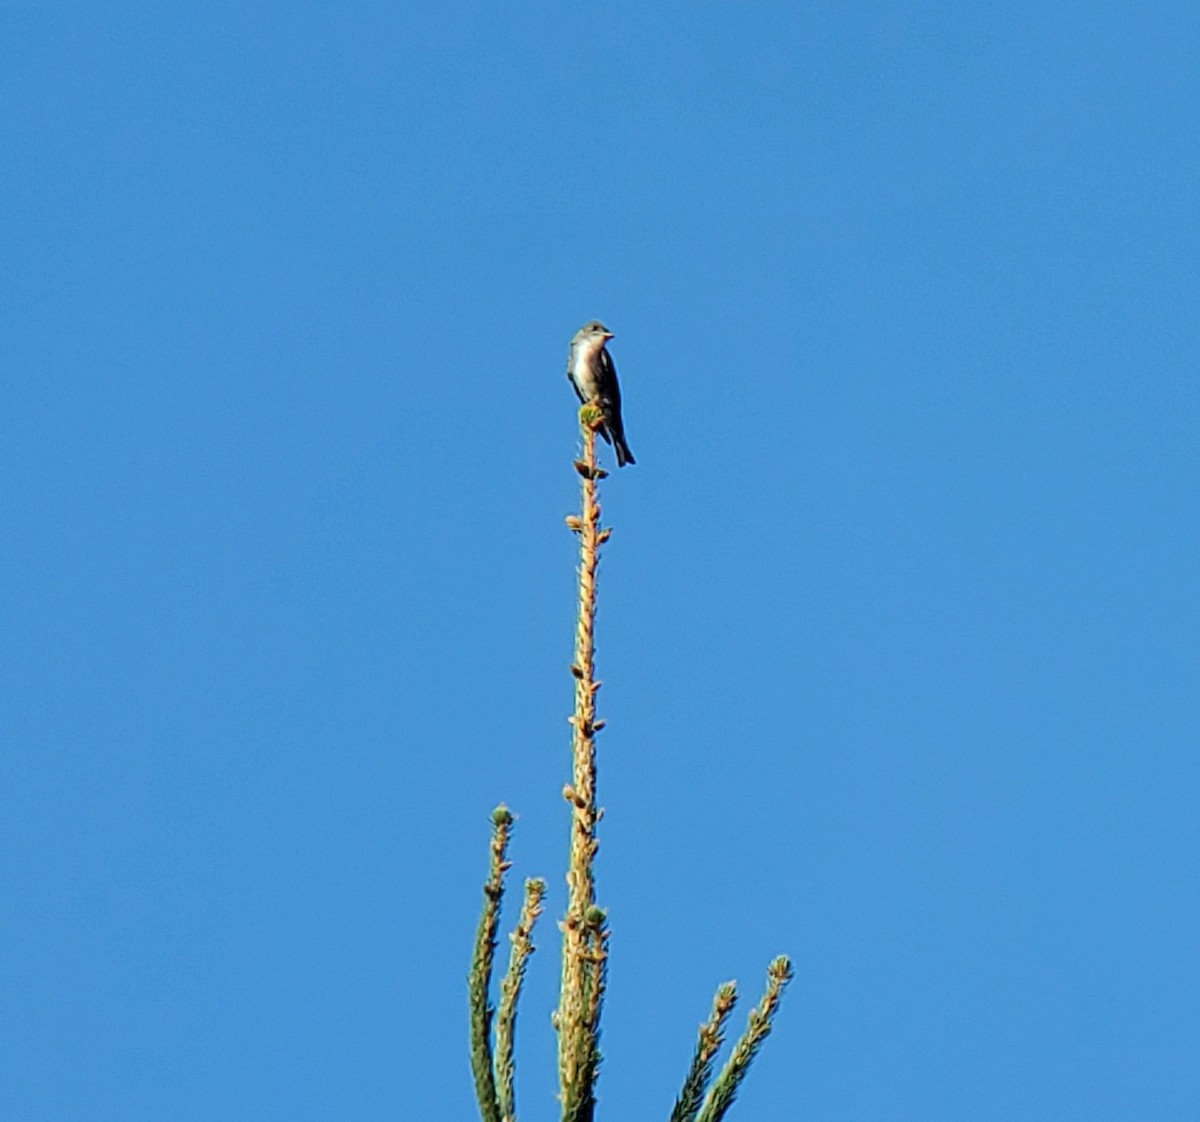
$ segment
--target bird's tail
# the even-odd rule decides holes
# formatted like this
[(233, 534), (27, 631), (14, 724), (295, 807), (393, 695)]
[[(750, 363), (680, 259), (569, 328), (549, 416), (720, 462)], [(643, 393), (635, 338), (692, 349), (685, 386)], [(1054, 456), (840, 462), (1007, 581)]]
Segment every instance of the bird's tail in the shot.
[(627, 445), (623, 437), (615, 437), (614, 433), (614, 448), (618, 467), (622, 467), (626, 464), (635, 464), (636, 460)]

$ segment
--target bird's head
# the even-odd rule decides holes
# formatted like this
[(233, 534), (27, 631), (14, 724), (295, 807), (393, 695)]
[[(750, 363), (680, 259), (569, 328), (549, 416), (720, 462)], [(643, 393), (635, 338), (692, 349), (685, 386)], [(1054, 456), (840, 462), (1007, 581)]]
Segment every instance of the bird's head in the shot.
[(597, 320), (592, 320), (585, 324), (578, 333), (580, 338), (609, 340), (614, 337), (604, 324)]

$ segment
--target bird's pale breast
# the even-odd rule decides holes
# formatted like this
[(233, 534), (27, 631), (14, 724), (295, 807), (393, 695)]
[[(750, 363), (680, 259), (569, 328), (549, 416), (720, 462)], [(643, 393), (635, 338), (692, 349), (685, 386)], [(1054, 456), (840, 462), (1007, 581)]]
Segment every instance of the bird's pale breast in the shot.
[(596, 382), (594, 357), (598, 347), (585, 345), (578, 348), (574, 361), (572, 371), (572, 377), (579, 390), (586, 398), (591, 399), (597, 396), (599, 388)]

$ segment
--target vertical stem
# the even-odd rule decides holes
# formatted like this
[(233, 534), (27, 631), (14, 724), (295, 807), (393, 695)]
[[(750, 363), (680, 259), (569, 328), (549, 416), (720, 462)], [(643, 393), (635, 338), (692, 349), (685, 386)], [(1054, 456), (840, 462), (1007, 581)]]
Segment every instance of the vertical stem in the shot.
[(559, 1007), (555, 1021), (558, 1030), (560, 1087), (564, 1121), (576, 1122), (590, 1118), (594, 1104), (593, 1086), (599, 1058), (597, 1042), (600, 1006), (603, 993), (607, 936), (603, 914), (595, 905), (593, 861), (598, 845), (595, 829), (600, 816), (596, 806), (595, 695), (599, 687), (594, 674), (594, 628), (596, 604), (596, 577), (599, 547), (608, 535), (599, 528), (600, 511), (596, 483), (604, 475), (597, 467), (595, 455), (595, 418), (589, 419), (588, 405), (580, 412), (584, 454), (575, 465), (581, 477), (581, 516), (567, 520), (580, 537), (579, 599), (573, 672), (575, 679), (575, 711), (572, 717), (573, 783), (563, 791), (572, 808), (566, 915), (561, 925), (564, 934), (562, 982)]
[(595, 695), (600, 686), (594, 676), (594, 627), (596, 604), (596, 579), (599, 551), (599, 507), (596, 494), (595, 430), (584, 426), (584, 463), (591, 471), (581, 479), (582, 509), (580, 539), (579, 604), (576, 633), (575, 658), (576, 675), (573, 750), (573, 782), (576, 795), (573, 805), (571, 868), (575, 876), (574, 890), (571, 895), (572, 909), (581, 915), (594, 901), (594, 883), (591, 859), (597, 846), (595, 839), (596, 810), (595, 805), (596, 774), (594, 733), (595, 719)]

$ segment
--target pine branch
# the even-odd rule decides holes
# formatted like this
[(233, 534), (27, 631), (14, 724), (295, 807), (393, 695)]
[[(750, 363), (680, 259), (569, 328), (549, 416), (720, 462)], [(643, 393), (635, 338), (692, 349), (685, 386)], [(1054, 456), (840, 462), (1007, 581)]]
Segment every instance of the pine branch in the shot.
[(713, 1063), (723, 1041), (723, 1024), (736, 1003), (736, 987), (732, 981), (718, 987), (708, 1020), (701, 1025), (692, 1064), (680, 1094), (670, 1117), (670, 1122), (694, 1122), (699, 1111), (712, 1074)]
[(504, 890), (503, 877), (509, 866), (506, 857), (509, 833), (514, 817), (502, 803), (492, 813), (489, 877), (483, 888), (484, 904), (476, 936), (468, 982), (471, 1063), (482, 1122), (502, 1122), (494, 1077), (491, 1044), (491, 1028), (494, 1011), (489, 998), (489, 992), (496, 946), (500, 907)]
[(501, 995), (495, 1023), (495, 1050), (494, 1067), (498, 1106), (502, 1122), (515, 1122), (513, 1052), (517, 1004), (528, 960), (534, 949), (531, 937), (533, 927), (542, 910), (545, 882), (538, 878), (525, 881), (525, 896), (518, 924), (511, 936), (512, 946), (507, 974), (501, 984)]
[(720, 1122), (734, 1099), (739, 1086), (749, 1067), (772, 1028), (772, 1022), (783, 990), (794, 974), (787, 956), (780, 956), (768, 966), (767, 986), (762, 999), (749, 1015), (747, 1028), (735, 1045), (732, 1054), (706, 1096), (696, 1122)]
[(575, 681), (575, 710), (572, 718), (573, 782), (563, 792), (572, 809), (567, 911), (560, 925), (564, 935), (563, 966), (559, 1006), (553, 1020), (558, 1036), (559, 1083), (563, 1122), (591, 1122), (595, 1106), (595, 1085), (600, 1061), (599, 1020), (606, 978), (607, 932), (604, 912), (596, 906), (593, 863), (599, 845), (596, 828), (602, 813), (597, 809), (595, 735), (604, 725), (596, 719), (595, 696), (601, 684), (594, 677), (594, 630), (596, 606), (596, 577), (600, 547), (611, 531), (600, 529), (600, 507), (597, 497), (597, 482), (608, 474), (597, 466), (595, 453), (596, 431), (604, 417), (595, 405), (585, 405), (580, 411), (583, 452), (574, 465), (581, 478), (581, 513), (566, 520), (580, 540), (579, 597), (574, 661), (571, 668)]

